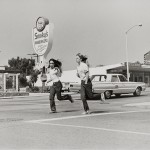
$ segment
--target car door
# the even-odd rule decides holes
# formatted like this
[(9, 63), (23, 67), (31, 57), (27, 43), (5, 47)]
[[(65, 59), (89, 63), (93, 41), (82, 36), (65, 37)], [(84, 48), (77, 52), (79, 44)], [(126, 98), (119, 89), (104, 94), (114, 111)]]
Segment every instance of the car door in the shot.
[(106, 83), (106, 80), (107, 76), (105, 75), (95, 75), (91, 77), (93, 78), (92, 79), (91, 78), (92, 82), (93, 87), (92, 85), (93, 88), (93, 92), (96, 93), (101, 93), (106, 91), (106, 86), (107, 88), (109, 83)]
[(124, 84), (123, 86), (122, 82), (120, 82), (118, 75), (112, 75), (111, 81), (114, 86), (113, 94), (114, 93), (115, 94), (119, 94), (123, 93)]
[(100, 75), (94, 75), (91, 77), (92, 85), (94, 85), (99, 84), (100, 80)]

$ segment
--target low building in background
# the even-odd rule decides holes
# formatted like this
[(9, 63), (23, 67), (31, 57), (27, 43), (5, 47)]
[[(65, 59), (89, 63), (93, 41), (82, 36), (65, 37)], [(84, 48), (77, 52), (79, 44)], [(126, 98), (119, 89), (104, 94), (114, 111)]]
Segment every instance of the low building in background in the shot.
[[(139, 82), (145, 82), (147, 86), (150, 86), (150, 65), (144, 65), (138, 62), (134, 62), (136, 63), (129, 63), (130, 81)], [(120, 63), (116, 64), (109, 65), (98, 67), (94, 67), (89, 69), (90, 73), (90, 76), (97, 74), (101, 74), (116, 73), (122, 74), (126, 76), (127, 76), (127, 70), (126, 63)], [(60, 79), (64, 86), (66, 82), (66, 86), (67, 85), (69, 84), (67, 83), (80, 82), (80, 80), (76, 75), (77, 71), (75, 70), (66, 70), (68, 71), (63, 71), (62, 76), (61, 75)], [(39, 74), (37, 82), (36, 81), (35, 86), (42, 87), (42, 82), (40, 78), (41, 74), (40, 76)], [(49, 86), (52, 84), (50, 83), (49, 83), (44, 86)], [(47, 79), (49, 79), (49, 75), (47, 73)]]
[(5, 97), (10, 96), (16, 96), (29, 95), (29, 93), (25, 92), (19, 91), (19, 82), (18, 77), (20, 73), (19, 71), (15, 70), (5, 70), (5, 67), (1, 66), (0, 67), (0, 97), (7, 96)]
[[(150, 65), (144, 65), (138, 62), (134, 62), (136, 63), (129, 63), (129, 70), (130, 76), (129, 81), (139, 82), (143, 82), (147, 84), (146, 85), (148, 88), (150, 85)], [(127, 69), (126, 64), (125, 62), (122, 66), (108, 69), (107, 72), (108, 73), (119, 73), (124, 75), (127, 76)]]

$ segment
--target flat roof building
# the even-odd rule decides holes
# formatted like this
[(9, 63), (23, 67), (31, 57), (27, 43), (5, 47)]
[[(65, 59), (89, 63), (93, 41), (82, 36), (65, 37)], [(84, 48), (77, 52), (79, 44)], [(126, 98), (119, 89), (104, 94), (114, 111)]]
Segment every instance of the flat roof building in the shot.
[[(130, 76), (129, 81), (139, 82), (143, 82), (146, 83), (147, 86), (150, 86), (150, 65), (143, 65), (138, 62), (134, 63), (129, 63), (129, 70)], [(111, 68), (107, 70), (107, 73), (119, 73), (124, 75), (127, 76), (127, 67), (125, 62), (122, 66), (118, 67)]]

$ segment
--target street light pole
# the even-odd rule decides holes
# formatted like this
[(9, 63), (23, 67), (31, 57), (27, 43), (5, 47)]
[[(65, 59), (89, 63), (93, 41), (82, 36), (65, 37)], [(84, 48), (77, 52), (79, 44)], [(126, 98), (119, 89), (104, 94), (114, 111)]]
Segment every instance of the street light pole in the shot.
[(128, 49), (127, 36), (127, 31), (125, 35), (126, 35), (126, 60), (127, 72), (127, 80), (129, 83), (129, 68), (128, 55)]
[(126, 58), (127, 72), (127, 80), (129, 83), (129, 76), (130, 78), (129, 74), (130, 76), (129, 72), (129, 68), (128, 55), (128, 42), (127, 35), (130, 30), (137, 26), (140, 26), (141, 28), (142, 24), (138, 24), (140, 25), (135, 25), (130, 28), (125, 32), (126, 40)]

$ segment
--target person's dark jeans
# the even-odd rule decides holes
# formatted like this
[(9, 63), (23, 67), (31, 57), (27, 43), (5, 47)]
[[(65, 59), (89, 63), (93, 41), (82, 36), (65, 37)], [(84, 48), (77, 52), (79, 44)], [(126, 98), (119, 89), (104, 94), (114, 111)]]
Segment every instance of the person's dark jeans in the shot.
[(55, 93), (57, 95), (57, 99), (61, 101), (62, 100), (69, 100), (69, 98), (70, 98), (68, 94), (62, 96), (61, 94), (62, 88), (62, 84), (59, 80), (58, 82), (54, 82), (52, 86), (50, 88), (50, 94), (49, 98), (50, 102), (50, 107), (52, 111), (56, 111), (56, 107), (54, 97), (55, 99)]
[(87, 99), (91, 99), (95, 100), (96, 99), (100, 99), (101, 97), (101, 95), (99, 94), (93, 94), (92, 89), (92, 84), (90, 80), (90, 78), (87, 83), (87, 84), (84, 83), (86, 82), (82, 80), (81, 83), (81, 99), (83, 103), (84, 110), (87, 111), (89, 110), (89, 105), (88, 107)]

